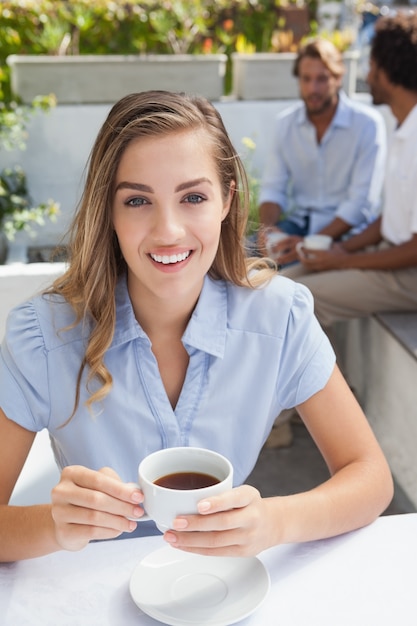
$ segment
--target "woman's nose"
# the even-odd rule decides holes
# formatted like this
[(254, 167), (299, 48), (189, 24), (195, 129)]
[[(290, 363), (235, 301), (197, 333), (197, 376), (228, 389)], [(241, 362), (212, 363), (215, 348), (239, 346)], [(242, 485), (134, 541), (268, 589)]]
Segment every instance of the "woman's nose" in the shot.
[(153, 234), (155, 238), (165, 243), (170, 243), (179, 239), (184, 235), (184, 226), (179, 212), (175, 209), (166, 207), (156, 212), (153, 230)]

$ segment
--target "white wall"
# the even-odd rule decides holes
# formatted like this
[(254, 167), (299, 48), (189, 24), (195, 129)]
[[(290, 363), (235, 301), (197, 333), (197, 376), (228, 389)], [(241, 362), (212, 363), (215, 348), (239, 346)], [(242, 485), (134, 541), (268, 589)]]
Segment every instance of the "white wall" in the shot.
[[(37, 245), (45, 245), (59, 240), (70, 221), (81, 193), (84, 169), (95, 138), (110, 108), (106, 105), (60, 105), (47, 114), (37, 114), (30, 124), (27, 148), (24, 152), (4, 153), (0, 155), (0, 167), (19, 161), (27, 174), (30, 191), (34, 201), (39, 202), (52, 198), (61, 204), (61, 214), (56, 223), (47, 223), (38, 234)], [(278, 110), (288, 105), (291, 101), (271, 102), (224, 102), (216, 104), (223, 116), (230, 135), (237, 149), (243, 148), (241, 141), (244, 136), (250, 136), (257, 144), (254, 166), (261, 169), (264, 158), (263, 144), (269, 135), (270, 123)]]
[(36, 292), (41, 290), (50, 284), (64, 269), (64, 264), (60, 263), (48, 264), (50, 263), (41, 263), (39, 264), (17, 264), (0, 266), (0, 343), (3, 338), (7, 316), (10, 309), (21, 302), (28, 298)]
[[(53, 245), (59, 242), (71, 219), (81, 193), (84, 169), (95, 137), (109, 110), (107, 105), (59, 105), (47, 114), (38, 113), (30, 123), (27, 149), (22, 152), (4, 152), (0, 154), (0, 168), (15, 163), (20, 163), (26, 172), (33, 201), (37, 203), (51, 198), (61, 204), (61, 214), (55, 223), (49, 222), (38, 230), (36, 245)], [(295, 102), (290, 100), (272, 101), (246, 101), (226, 100), (215, 104), (222, 116), (231, 138), (237, 150), (244, 152), (242, 138), (249, 137), (256, 143), (256, 151), (252, 163), (254, 169), (260, 176), (265, 160), (273, 121), (277, 113)], [(389, 125), (393, 125), (389, 112), (384, 106), (383, 111)], [(369, 96), (365, 94), (356, 94), (359, 99), (369, 102)]]

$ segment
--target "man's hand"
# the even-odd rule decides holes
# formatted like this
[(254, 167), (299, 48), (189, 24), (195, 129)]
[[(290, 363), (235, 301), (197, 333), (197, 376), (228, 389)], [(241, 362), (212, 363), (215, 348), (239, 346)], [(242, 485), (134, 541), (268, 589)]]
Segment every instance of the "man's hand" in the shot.
[(343, 248), (340, 243), (334, 243), (329, 250), (317, 250), (311, 251), (299, 245), (297, 254), (298, 258), (307, 270), (311, 271), (326, 271), (336, 269), (340, 269), (344, 259), (348, 253)]

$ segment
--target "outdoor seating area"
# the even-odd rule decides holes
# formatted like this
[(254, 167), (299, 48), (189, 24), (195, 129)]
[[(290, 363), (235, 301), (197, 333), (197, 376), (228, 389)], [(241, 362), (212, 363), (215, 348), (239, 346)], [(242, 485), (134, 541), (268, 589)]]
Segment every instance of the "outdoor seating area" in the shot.
[(413, 626), (417, 513), (417, 203), (415, 194), (417, 115), (417, 0), (369, 0), (208, 0), (161, 2), (154, 0), (32, 0), (5, 0), (0, 7), (0, 623), (5, 626), (91, 625), (244, 626)]

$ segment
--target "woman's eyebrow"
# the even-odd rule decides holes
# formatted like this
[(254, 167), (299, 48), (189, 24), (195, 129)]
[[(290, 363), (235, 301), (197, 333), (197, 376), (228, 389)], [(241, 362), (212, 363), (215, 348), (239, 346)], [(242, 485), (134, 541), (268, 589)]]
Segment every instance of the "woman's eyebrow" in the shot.
[(200, 178), (182, 183), (175, 188), (175, 192), (181, 191), (202, 183), (205, 182), (212, 184), (211, 180), (205, 177)]
[(121, 189), (134, 189), (138, 191), (149, 192), (147, 193), (152, 193), (155, 191), (149, 186), (141, 183), (137, 183), (126, 181), (121, 181), (116, 187), (116, 191), (120, 190)]
[[(153, 188), (147, 185), (140, 183), (126, 181), (122, 181), (116, 185), (116, 191), (123, 189), (134, 189), (138, 191), (141, 191), (150, 193), (154, 193)], [(211, 180), (205, 177), (200, 178), (196, 179), (179, 184), (175, 189), (175, 192), (181, 191), (202, 183), (205, 182), (212, 184)]]

